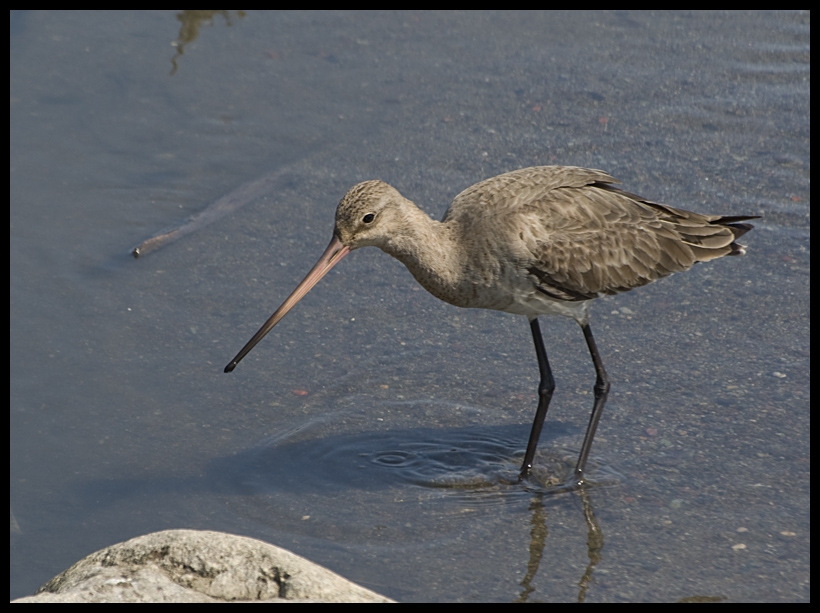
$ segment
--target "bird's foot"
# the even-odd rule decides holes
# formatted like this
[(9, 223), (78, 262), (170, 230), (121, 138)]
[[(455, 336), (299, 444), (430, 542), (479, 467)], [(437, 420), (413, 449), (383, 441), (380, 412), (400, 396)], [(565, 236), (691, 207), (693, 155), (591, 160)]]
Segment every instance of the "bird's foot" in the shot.
[(550, 476), (545, 479), (538, 478), (538, 479), (533, 478), (531, 467), (523, 467), (519, 475), (518, 482), (520, 484), (525, 482), (536, 484), (546, 490), (549, 494), (573, 491), (580, 489), (586, 485), (586, 480), (582, 471), (575, 470), (570, 478), (562, 481), (558, 476)]

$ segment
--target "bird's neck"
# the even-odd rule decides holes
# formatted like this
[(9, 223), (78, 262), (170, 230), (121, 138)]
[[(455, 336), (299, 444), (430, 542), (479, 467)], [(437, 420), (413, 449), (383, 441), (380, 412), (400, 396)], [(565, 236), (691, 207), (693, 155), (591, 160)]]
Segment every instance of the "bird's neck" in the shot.
[(403, 263), (419, 283), (434, 296), (451, 303), (455, 303), (455, 289), (460, 277), (459, 272), (463, 266), (453, 231), (450, 225), (432, 219), (417, 207), (408, 201), (409, 206), (403, 208), (402, 213), (406, 220), (400, 232), (393, 234), (380, 248)]

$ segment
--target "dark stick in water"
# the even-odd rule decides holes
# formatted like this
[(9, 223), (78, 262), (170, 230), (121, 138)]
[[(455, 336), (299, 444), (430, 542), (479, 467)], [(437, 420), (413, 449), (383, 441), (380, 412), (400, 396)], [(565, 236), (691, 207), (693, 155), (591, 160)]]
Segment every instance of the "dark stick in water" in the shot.
[(140, 258), (169, 244), (186, 235), (201, 229), (226, 215), (232, 213), (253, 200), (271, 191), (274, 185), (290, 166), (287, 166), (262, 178), (244, 185), (217, 200), (202, 211), (189, 217), (177, 228), (157, 234), (136, 246), (131, 252), (135, 258)]

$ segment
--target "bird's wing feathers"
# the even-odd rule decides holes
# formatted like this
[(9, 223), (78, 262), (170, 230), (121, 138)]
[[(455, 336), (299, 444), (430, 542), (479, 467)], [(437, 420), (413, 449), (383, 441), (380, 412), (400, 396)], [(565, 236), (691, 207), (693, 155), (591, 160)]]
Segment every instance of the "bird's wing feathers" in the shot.
[(628, 290), (651, 282), (674, 272), (686, 270), (699, 261), (706, 261), (736, 252), (739, 247), (732, 241), (751, 226), (743, 224), (727, 225), (736, 219), (698, 214), (651, 202), (612, 186), (615, 179), (601, 171), (570, 167), (537, 167), (512, 172), (475, 184), (457, 196), (444, 218), (466, 224), (493, 223), (514, 245), (516, 259), (527, 272), (538, 290), (557, 300), (578, 301)]
[(446, 222), (450, 219), (464, 215), (472, 216), (485, 211), (493, 213), (498, 211), (511, 210), (527, 203), (540, 200), (552, 190), (563, 187), (583, 187), (596, 182), (607, 183), (619, 183), (605, 171), (563, 166), (543, 166), (516, 170), (487, 179), (469, 187), (456, 196), (446, 213), (442, 221)]

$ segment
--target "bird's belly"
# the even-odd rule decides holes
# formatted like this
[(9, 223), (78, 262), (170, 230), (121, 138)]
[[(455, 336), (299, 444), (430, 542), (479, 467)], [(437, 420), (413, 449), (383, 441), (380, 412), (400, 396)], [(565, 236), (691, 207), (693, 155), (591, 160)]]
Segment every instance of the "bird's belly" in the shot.
[(531, 319), (540, 315), (558, 315), (571, 318), (582, 324), (588, 320), (589, 305), (591, 301), (563, 301), (555, 300), (536, 292), (528, 295), (519, 295), (506, 308), (498, 309), (510, 313), (524, 315)]
[(465, 268), (462, 273), (451, 278), (433, 273), (429, 268), (418, 266), (412, 260), (405, 263), (412, 274), (425, 289), (438, 298), (453, 305), (465, 308), (481, 308), (523, 315), (532, 318), (542, 315), (559, 315), (572, 318), (581, 323), (585, 323), (588, 316), (588, 305), (590, 301), (563, 301), (554, 299), (537, 290), (533, 282), (516, 267), (503, 267), (487, 271), (485, 267)]
[(457, 306), (468, 308), (480, 308), (501, 311), (514, 314), (524, 315), (531, 319), (540, 315), (559, 315), (571, 318), (582, 324), (587, 321), (590, 301), (564, 301), (553, 299), (538, 291), (528, 282), (520, 285), (514, 284), (502, 288), (497, 285), (484, 286), (480, 284), (475, 284), (458, 292), (446, 293), (437, 297)]

